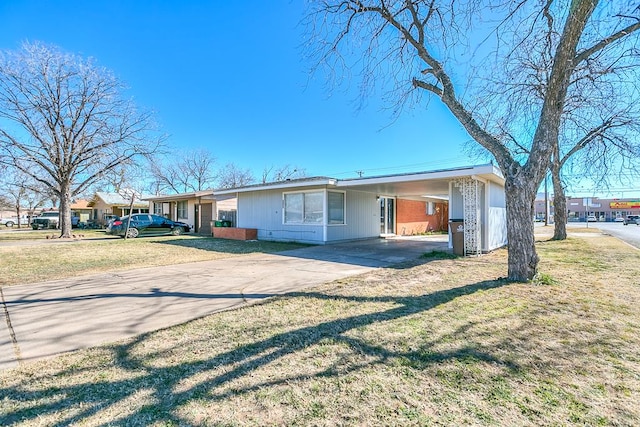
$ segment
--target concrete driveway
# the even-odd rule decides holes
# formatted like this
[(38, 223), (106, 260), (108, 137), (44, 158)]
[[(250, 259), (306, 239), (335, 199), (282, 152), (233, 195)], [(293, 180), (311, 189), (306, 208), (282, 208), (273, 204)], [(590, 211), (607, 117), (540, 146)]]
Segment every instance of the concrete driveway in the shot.
[(66, 352), (114, 341), (174, 325), (217, 312), (348, 276), (360, 274), (379, 267), (386, 267), (416, 258), (424, 252), (447, 249), (447, 235), (416, 239), (376, 239), (358, 242), (311, 247), (273, 254), (259, 254), (239, 256), (220, 260), (114, 272), (34, 284), (13, 286), (0, 289), (0, 295), (4, 320), (0, 322), (0, 369), (15, 367), (20, 364)]

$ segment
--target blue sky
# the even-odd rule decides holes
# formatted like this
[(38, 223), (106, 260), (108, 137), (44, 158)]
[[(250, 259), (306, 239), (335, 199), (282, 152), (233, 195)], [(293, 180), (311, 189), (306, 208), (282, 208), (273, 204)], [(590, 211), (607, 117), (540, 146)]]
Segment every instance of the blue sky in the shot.
[[(40, 41), (57, 45), (67, 51), (94, 58), (124, 81), (139, 106), (155, 111), (158, 124), (169, 137), (168, 144), (179, 149), (207, 148), (216, 156), (220, 166), (230, 162), (249, 169), (258, 177), (265, 167), (291, 165), (305, 169), (308, 175), (323, 175), (343, 178), (356, 176), (359, 170), (367, 176), (438, 169), (484, 163), (484, 159), (473, 159), (464, 154), (463, 145), (471, 138), (438, 100), (406, 110), (395, 120), (379, 99), (370, 96), (364, 109), (358, 110), (357, 90), (359, 82), (355, 76), (348, 85), (332, 90), (325, 86), (325, 75), (309, 75), (313, 63), (306, 59), (301, 47), (306, 33), (301, 21), (304, 16), (304, 0), (246, 0), (242, 2), (215, 0), (1, 0), (0, 5), (0, 50), (17, 49), (22, 41)], [(597, 193), (602, 196), (640, 197), (640, 192), (623, 187)], [(572, 184), (570, 192), (577, 196), (594, 196), (593, 183)]]
[(3, 0), (0, 4), (0, 50), (15, 49), (25, 40), (55, 44), (68, 51), (96, 59), (99, 64), (110, 69), (130, 87), (130, 94), (139, 106), (156, 111), (157, 122), (169, 136), (168, 143), (175, 147), (209, 149), (221, 165), (232, 162), (259, 175), (265, 167), (289, 164), (306, 169), (308, 175), (326, 175), (342, 178), (356, 175), (356, 171), (364, 171), (365, 176), (437, 169), (481, 163), (462, 154), (462, 145), (470, 138), (448, 111), (435, 100), (426, 108), (421, 106), (405, 112), (395, 121), (377, 98), (369, 98), (364, 110), (357, 110), (357, 81), (339, 89), (329, 90), (322, 75), (310, 76), (311, 61), (305, 59), (301, 47), (305, 31), (300, 22), (304, 15), (304, 2), (291, 0), (202, 1), (188, 0), (125, 1)]

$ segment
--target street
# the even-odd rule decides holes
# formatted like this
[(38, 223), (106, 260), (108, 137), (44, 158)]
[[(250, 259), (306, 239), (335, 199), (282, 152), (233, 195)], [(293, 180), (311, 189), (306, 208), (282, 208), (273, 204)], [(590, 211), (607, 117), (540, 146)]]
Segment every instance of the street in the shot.
[[(624, 225), (620, 222), (599, 222), (593, 223), (588, 223), (588, 227), (595, 227), (606, 233), (618, 238), (635, 247), (640, 249), (640, 226), (636, 225)], [(587, 223), (579, 223), (585, 227)]]

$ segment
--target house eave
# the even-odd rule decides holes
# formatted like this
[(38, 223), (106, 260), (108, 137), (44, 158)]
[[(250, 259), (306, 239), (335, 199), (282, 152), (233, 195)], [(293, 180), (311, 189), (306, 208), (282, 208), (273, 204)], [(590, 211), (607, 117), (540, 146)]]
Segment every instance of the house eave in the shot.
[(484, 165), (447, 169), (435, 171), (389, 175), (366, 178), (357, 178), (341, 180), (337, 182), (337, 187), (352, 187), (385, 184), (419, 181), (445, 179), (452, 179), (469, 176), (476, 176), (488, 181), (492, 181), (504, 183), (504, 177), (498, 168), (491, 164)]
[(312, 180), (298, 181), (300, 180), (281, 182), (276, 183), (236, 188), (221, 190), (215, 190), (214, 195), (224, 195), (241, 193), (259, 191), (269, 190), (286, 189), (307, 187), (328, 186), (335, 186), (338, 180), (334, 179), (319, 179), (317, 180)]
[(148, 201), (159, 202), (165, 202), (183, 200), (187, 200), (196, 198), (205, 199), (214, 199), (214, 194), (213, 190), (206, 190), (202, 191), (192, 192), (186, 193), (182, 193), (170, 195), (162, 195), (147, 197), (142, 200)]

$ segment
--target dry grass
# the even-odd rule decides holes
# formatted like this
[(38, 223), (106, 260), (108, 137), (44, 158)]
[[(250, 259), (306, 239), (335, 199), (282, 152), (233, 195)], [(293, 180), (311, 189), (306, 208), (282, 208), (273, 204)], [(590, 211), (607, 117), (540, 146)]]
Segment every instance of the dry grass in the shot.
[(511, 284), (497, 278), (505, 271), (506, 251), (499, 251), (479, 258), (426, 260), (403, 269), (382, 269), (300, 293), (276, 298), (261, 304), (219, 314), (115, 344), (94, 348), (0, 373), (0, 425), (38, 425), (448, 425), (536, 426), (541, 425), (608, 425), (623, 426), (640, 425), (640, 254), (611, 237), (581, 238), (560, 242), (540, 242), (541, 269), (556, 285)]
[(43, 236), (52, 234), (40, 232), (28, 233), (40, 237), (35, 240), (31, 237), (30, 242), (25, 240), (9, 245), (0, 245), (0, 286), (15, 285), (109, 271), (219, 259), (239, 254), (261, 252), (274, 252), (301, 247), (303, 245), (269, 242), (255, 242), (233, 241), (193, 235), (149, 237), (125, 240), (117, 237), (105, 236), (103, 232), (94, 232), (85, 234), (84, 238), (45, 240)]

